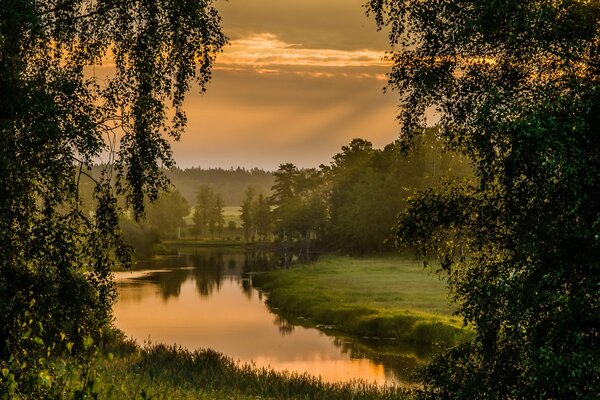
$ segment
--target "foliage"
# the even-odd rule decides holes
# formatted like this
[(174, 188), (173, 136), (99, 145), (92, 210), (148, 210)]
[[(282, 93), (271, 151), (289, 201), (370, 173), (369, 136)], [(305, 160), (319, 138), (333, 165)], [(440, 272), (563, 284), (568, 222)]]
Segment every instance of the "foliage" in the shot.
[(208, 233), (212, 235), (216, 232), (220, 236), (225, 223), (223, 212), (223, 201), (221, 196), (219, 193), (215, 193), (213, 189), (210, 185), (201, 185), (198, 189), (196, 196), (196, 200), (193, 218), (194, 226), (193, 231), (197, 237)]
[[(450, 182), (439, 190), (425, 192), (411, 201), (411, 207), (398, 219), (399, 244), (419, 244), (422, 250), (434, 250), (444, 254), (442, 268), (448, 271), (453, 292), (465, 321), (475, 324), (477, 334), (474, 340), (434, 360), (423, 373), (426, 398), (594, 398), (600, 391), (600, 349), (598, 345), (600, 318), (600, 137), (597, 130), (600, 125), (600, 52), (600, 3), (596, 1), (559, 0), (465, 2), (453, 0), (414, 2), (371, 0), (367, 6), (381, 26), (389, 25), (391, 42), (395, 47), (389, 84), (400, 93), (400, 118), (406, 142), (425, 126), (425, 110), (434, 109), (440, 114), (440, 135), (448, 145), (471, 158), (477, 182)], [(459, 241), (466, 244), (468, 257), (451, 258)], [(427, 236), (436, 240), (427, 244)]]
[[(0, 331), (0, 359), (4, 363), (15, 357), (33, 368), (36, 363), (35, 342), (18, 346), (30, 320), (44, 328), (39, 337), (45, 343), (58, 343), (62, 333), (78, 344), (89, 336), (96, 336), (102, 326), (110, 322), (110, 309), (114, 296), (111, 267), (128, 264), (130, 254), (118, 234), (119, 205), (116, 200), (115, 187), (137, 219), (143, 214), (146, 197), (154, 201), (167, 182), (159, 168), (173, 165), (166, 136), (178, 138), (186, 122), (181, 107), (184, 95), (194, 80), (202, 89), (210, 76), (210, 68), (225, 39), (220, 30), (219, 19), (211, 1), (161, 0), (118, 1), (112, 0), (4, 0), (0, 9), (0, 311), (4, 319)], [(94, 160), (107, 154), (110, 161), (99, 177), (94, 179), (95, 208), (91, 214), (82, 208), (78, 185)], [(111, 66), (108, 76), (97, 76), (95, 67), (107, 59)], [(32, 374), (14, 375), (20, 385)], [(26, 391), (20, 394), (26, 397), (35, 395)]]
[(203, 235), (207, 229), (208, 223), (208, 216), (210, 212), (210, 204), (214, 195), (212, 188), (208, 185), (201, 185), (198, 189), (196, 193), (196, 199), (193, 216), (193, 220), (194, 226), (193, 230), (196, 236)]
[[(46, 338), (43, 325), (39, 322), (35, 323), (30, 312), (26, 310), (23, 314), (22, 325), (22, 337), (6, 343), (11, 355), (6, 359), (0, 360), (0, 398), (5, 399), (37, 398), (52, 399), (74, 398), (78, 399), (97, 398), (100, 391), (98, 383), (99, 374), (97, 370), (98, 363), (113, 359), (113, 354), (104, 350), (107, 344), (122, 341), (121, 337), (111, 330), (101, 330), (93, 335), (71, 338), (62, 332), (56, 340)], [(30, 306), (34, 306), (35, 301), (31, 301)]]
[(181, 232), (181, 228), (185, 226), (184, 218), (190, 213), (190, 208), (185, 198), (183, 198), (178, 190), (172, 190), (160, 196), (157, 201), (147, 206), (146, 216), (146, 220), (149, 227), (157, 232), (161, 239), (171, 239), (178, 238)]
[(126, 216), (120, 216), (119, 223), (120, 233), (123, 240), (132, 250), (135, 259), (140, 260), (149, 258), (155, 254), (154, 247), (162, 241), (158, 232), (143, 221), (137, 222)]
[(444, 176), (470, 176), (470, 167), (465, 159), (445, 151), (437, 138), (435, 130), (429, 130), (411, 151), (404, 151), (400, 143), (394, 142), (381, 150), (373, 149), (371, 143), (360, 139), (355, 139), (339, 153), (333, 157), (333, 162), (325, 171), (330, 184), (330, 219), (328, 227), (329, 238), (338, 248), (351, 249), (356, 252), (382, 251), (391, 247), (388, 241), (392, 231), (393, 222), (400, 211), (405, 208), (407, 198), (419, 189), (438, 185)]
[(213, 209), (214, 214), (215, 218), (212, 220), (212, 224), (208, 226), (211, 233), (216, 232), (220, 238), (225, 224), (224, 209), (224, 204), (221, 194), (217, 193), (214, 204)]
[(160, 195), (157, 201), (146, 204), (146, 220), (136, 221), (128, 214), (121, 215), (119, 219), (119, 225), (121, 236), (126, 244), (132, 248), (134, 255), (137, 259), (146, 259), (156, 254), (157, 246), (161, 241), (168, 239), (176, 239), (180, 237), (182, 232), (182, 228), (186, 226), (184, 218), (189, 214), (190, 210), (189, 206), (186, 201), (177, 190), (171, 190)]
[(371, 143), (362, 139), (354, 139), (336, 155), (330, 165), (323, 165), (318, 169), (300, 170), (292, 164), (283, 164), (274, 174), (275, 180), (270, 201), (273, 206), (272, 217), (276, 234), (289, 239), (313, 237), (333, 248), (355, 253), (365, 253), (389, 250), (393, 247), (388, 242), (396, 215), (406, 206), (406, 199), (418, 189), (439, 185), (444, 176), (471, 176), (470, 164), (462, 157), (444, 150), (437, 138), (435, 130), (428, 130), (415, 148), (405, 152), (400, 143), (395, 142), (382, 149), (374, 149)]
[[(248, 365), (240, 365), (228, 358), (211, 350), (199, 350), (192, 352), (172, 346), (158, 345), (148, 345), (142, 348), (131, 342), (124, 341), (119, 332), (107, 332), (99, 343), (86, 338), (86, 348), (79, 356), (63, 355), (57, 358), (53, 356), (52, 346), (40, 344), (41, 338), (33, 337), (40, 352), (36, 352), (39, 373), (17, 383), (14, 379), (14, 372), (19, 369), (16, 362), (2, 367), (0, 375), (0, 398), (7, 399), (27, 398), (62, 399), (207, 399), (232, 399), (247, 400), (259, 398), (266, 399), (397, 399), (408, 395), (407, 391), (392, 387), (384, 388), (362, 382), (329, 384), (307, 374), (303, 375), (277, 372)], [(57, 345), (73, 348), (73, 343), (65, 337)], [(31, 397), (22, 396), (26, 391)], [(22, 390), (25, 385), (31, 390)]]
[(326, 215), (323, 174), (319, 171), (314, 169), (299, 170), (292, 164), (283, 164), (274, 174), (276, 180), (272, 189), (273, 193), (269, 201), (274, 207), (272, 220), (273, 219), (276, 233), (285, 240), (296, 237), (304, 238), (308, 246), (312, 233), (317, 235), (323, 231)]
[(267, 198), (263, 194), (259, 194), (255, 206), (256, 229), (259, 240), (264, 242), (269, 234), (270, 234), (272, 229), (271, 227), (272, 223), (271, 218), (271, 208)]
[(240, 217), (242, 228), (244, 232), (246, 242), (254, 241), (257, 222), (256, 207), (255, 198), (255, 191), (252, 186), (248, 186), (245, 193), (245, 197), (240, 208)]

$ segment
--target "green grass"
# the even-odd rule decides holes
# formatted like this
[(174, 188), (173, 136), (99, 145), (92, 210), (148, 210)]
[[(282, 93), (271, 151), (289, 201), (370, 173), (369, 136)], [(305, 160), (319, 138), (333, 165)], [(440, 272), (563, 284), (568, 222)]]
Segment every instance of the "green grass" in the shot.
[(157, 345), (141, 348), (131, 345), (132, 349), (98, 363), (95, 369), (95, 383), (94, 387), (100, 398), (130, 399), (141, 398), (164, 399), (313, 399), (376, 399), (399, 399), (408, 398), (408, 389), (385, 387), (359, 382), (331, 384), (306, 374), (283, 373), (247, 365), (239, 365), (228, 358), (211, 350), (200, 350), (193, 352), (172, 346)]
[(453, 310), (447, 300), (447, 290), (444, 282), (428, 273), (418, 262), (399, 257), (356, 258), (329, 256), (321, 259), (315, 263), (293, 267), (289, 269), (254, 275), (254, 284), (268, 295), (268, 303), (273, 311), (295, 322), (312, 325), (326, 325), (350, 335), (361, 337), (393, 338), (410, 342), (427, 344), (438, 343), (450, 346), (455, 344), (469, 333), (461, 328), (461, 321), (452, 315)]
[(240, 219), (241, 212), (241, 208), (238, 206), (228, 206), (223, 208), (223, 213), (225, 221), (225, 227), (231, 221), (235, 222), (237, 227), (241, 227), (241, 217)]

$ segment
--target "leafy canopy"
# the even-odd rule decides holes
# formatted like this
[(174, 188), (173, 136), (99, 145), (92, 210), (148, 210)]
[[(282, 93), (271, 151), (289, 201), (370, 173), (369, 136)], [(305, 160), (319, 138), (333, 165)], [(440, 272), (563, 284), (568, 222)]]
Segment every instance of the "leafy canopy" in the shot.
[[(479, 1), (437, 0), (418, 1), (372, 0), (366, 6), (380, 26), (389, 28), (393, 65), (388, 84), (399, 93), (403, 137), (407, 142), (427, 125), (425, 113), (434, 109), (440, 117), (439, 126), (446, 144), (471, 158), (477, 178), (474, 182), (452, 181), (436, 190), (424, 191), (398, 221), (398, 243), (415, 244), (424, 252), (432, 250), (442, 254), (442, 267), (450, 271), (450, 284), (464, 320), (477, 326), (477, 338), (434, 360), (423, 373), (425, 395), (435, 398), (593, 398), (600, 390), (598, 332), (600, 312), (600, 81), (600, 2), (581, 0), (483, 0)], [(459, 241), (467, 243), (468, 257), (454, 257)]]
[[(226, 40), (220, 29), (220, 19), (210, 0), (3, 0), (0, 9), (0, 313), (4, 316), (0, 332), (0, 357), (8, 356), (21, 339), (22, 318), (38, 322), (48, 339), (64, 333), (77, 339), (110, 321), (110, 306), (115, 295), (109, 271), (114, 264), (127, 262), (129, 254), (121, 242), (117, 229), (119, 210), (115, 194), (123, 195), (136, 218), (143, 214), (145, 198), (155, 199), (167, 182), (159, 167), (170, 167), (173, 163), (167, 137), (178, 139), (186, 122), (182, 107), (185, 92), (196, 82), (204, 91), (215, 56)], [(96, 207), (91, 214), (82, 211), (78, 185), (99, 156), (108, 157), (109, 163), (95, 184)]]

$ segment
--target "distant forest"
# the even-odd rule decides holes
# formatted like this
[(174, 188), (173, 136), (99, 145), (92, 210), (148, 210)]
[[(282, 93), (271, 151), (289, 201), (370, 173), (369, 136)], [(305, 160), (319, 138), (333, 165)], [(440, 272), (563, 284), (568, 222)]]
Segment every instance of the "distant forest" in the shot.
[(199, 186), (204, 185), (208, 185), (212, 187), (215, 192), (221, 195), (225, 206), (240, 206), (244, 199), (246, 190), (248, 186), (252, 186), (256, 193), (268, 196), (274, 183), (274, 176), (272, 172), (262, 170), (257, 168), (249, 169), (239, 167), (229, 169), (213, 168), (207, 169), (197, 168), (181, 169), (177, 168), (166, 171), (166, 175), (174, 186), (188, 202), (191, 205), (195, 204)]
[[(173, 187), (179, 192), (189, 205), (195, 205), (197, 198), (197, 192), (202, 185), (209, 185), (215, 192), (220, 194), (226, 207), (235, 206), (240, 206), (244, 200), (248, 186), (252, 186), (254, 191), (265, 196), (270, 195), (275, 178), (272, 172), (256, 168), (248, 169), (239, 167), (230, 169), (214, 168), (205, 169), (199, 168), (193, 168), (185, 169), (175, 168), (163, 171)], [(91, 210), (93, 183), (87, 176), (82, 176), (80, 184), (80, 194), (84, 200), (84, 204)], [(95, 165), (90, 172), (91, 177), (97, 178), (101, 175), (104, 165)]]

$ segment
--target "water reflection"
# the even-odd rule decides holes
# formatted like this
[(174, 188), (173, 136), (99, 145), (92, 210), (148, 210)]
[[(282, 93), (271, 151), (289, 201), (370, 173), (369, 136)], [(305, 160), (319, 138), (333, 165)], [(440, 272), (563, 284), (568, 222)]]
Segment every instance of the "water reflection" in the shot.
[(139, 265), (136, 271), (116, 274), (120, 297), (114, 308), (116, 323), (127, 334), (141, 342), (149, 338), (154, 342), (176, 343), (191, 349), (210, 347), (242, 362), (253, 362), (258, 366), (269, 366), (276, 369), (310, 373), (322, 376), (327, 382), (359, 378), (380, 383), (404, 382), (428, 351), (390, 341), (357, 341), (309, 328), (309, 323), (303, 323), (269, 311), (263, 301), (262, 294), (252, 287), (251, 277), (253, 273), (269, 270), (282, 264), (281, 258), (273, 252), (247, 252), (239, 250), (199, 248), (182, 250), (178, 256), (157, 259)]
[(258, 251), (250, 252), (199, 248), (191, 250), (182, 250), (178, 256), (167, 256), (139, 263), (135, 271), (149, 271), (145, 274), (134, 276), (118, 273), (119, 283), (123, 287), (150, 284), (160, 287), (163, 300), (167, 301), (172, 297), (179, 297), (182, 284), (188, 280), (194, 280), (197, 292), (202, 297), (210, 297), (214, 291), (219, 289), (224, 277), (236, 276), (240, 282), (242, 291), (249, 297), (253, 291), (250, 278), (241, 278), (251, 273), (267, 271), (282, 264), (282, 260), (280, 256), (273, 252)]

